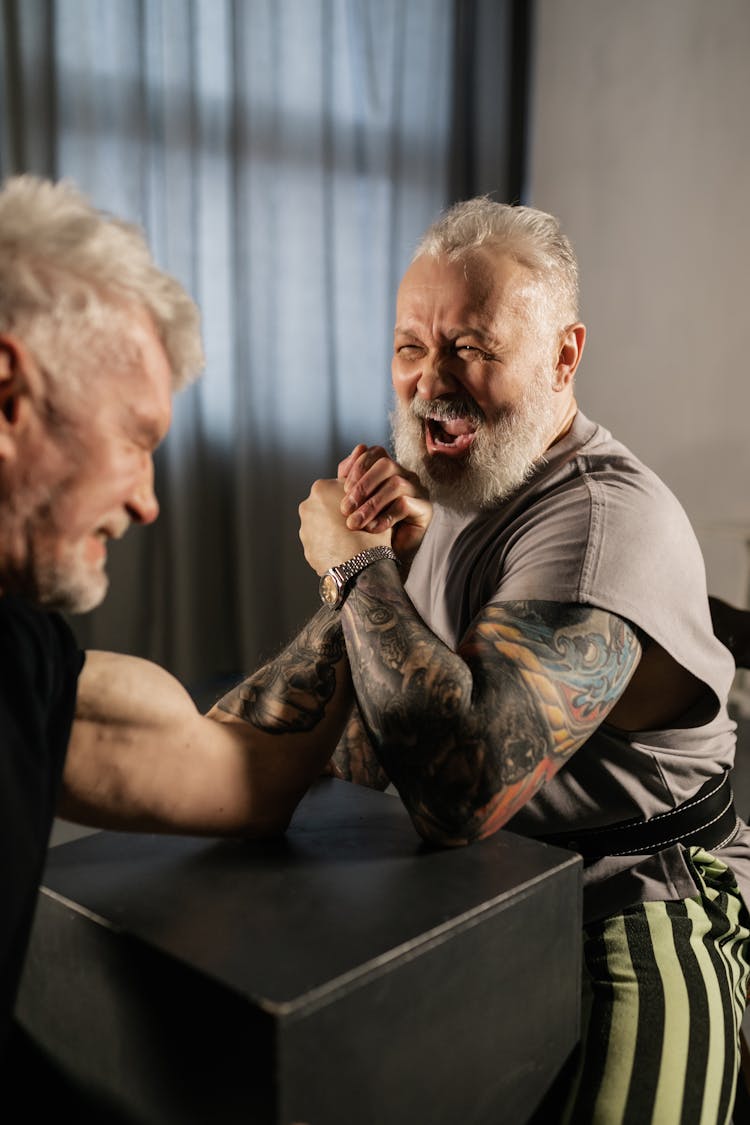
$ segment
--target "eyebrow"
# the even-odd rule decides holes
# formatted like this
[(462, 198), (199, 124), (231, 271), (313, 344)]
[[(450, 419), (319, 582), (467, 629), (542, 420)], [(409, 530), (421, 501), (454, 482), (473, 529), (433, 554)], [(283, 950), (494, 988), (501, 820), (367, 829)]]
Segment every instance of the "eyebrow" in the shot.
[(148, 441), (152, 448), (156, 448), (162, 441), (166, 435), (157, 421), (147, 413), (140, 412), (137, 408), (133, 408), (131, 413), (133, 435), (136, 436), (136, 431), (139, 440)]
[(454, 341), (463, 337), (469, 337), (476, 340), (484, 346), (490, 346), (495, 348), (500, 346), (499, 342), (495, 337), (480, 329), (469, 327), (460, 327), (451, 331), (449, 338)]
[[(463, 326), (452, 328), (446, 332), (446, 338), (452, 341), (463, 336), (470, 336), (482, 341), (492, 342), (496, 342), (495, 337), (477, 327)], [(419, 334), (408, 328), (397, 324), (394, 328), (394, 335), (400, 335), (417, 340), (420, 338)]]

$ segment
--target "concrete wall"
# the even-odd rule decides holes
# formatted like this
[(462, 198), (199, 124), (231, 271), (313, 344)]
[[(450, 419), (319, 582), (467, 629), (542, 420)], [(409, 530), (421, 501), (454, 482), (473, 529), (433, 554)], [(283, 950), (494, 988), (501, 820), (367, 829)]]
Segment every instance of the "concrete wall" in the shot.
[(530, 176), (527, 202), (558, 214), (578, 251), (582, 272), (582, 305), (589, 338), (579, 377), (579, 401), (585, 412), (607, 426), (668, 482), (691, 516), (703, 548), (711, 591), (739, 603), (747, 602), (750, 583), (750, 370), (750, 1), (739, 0), (536, 0), (535, 52), (532, 86)]

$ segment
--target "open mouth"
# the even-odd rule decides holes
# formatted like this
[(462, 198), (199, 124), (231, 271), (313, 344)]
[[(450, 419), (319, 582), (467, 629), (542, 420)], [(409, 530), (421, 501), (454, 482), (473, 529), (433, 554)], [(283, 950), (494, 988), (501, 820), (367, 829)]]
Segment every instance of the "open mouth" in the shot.
[(466, 418), (440, 418), (427, 416), (423, 419), (426, 449), (429, 454), (439, 454), (451, 456), (462, 456), (469, 450), (476, 436), (477, 430), (477, 423)]

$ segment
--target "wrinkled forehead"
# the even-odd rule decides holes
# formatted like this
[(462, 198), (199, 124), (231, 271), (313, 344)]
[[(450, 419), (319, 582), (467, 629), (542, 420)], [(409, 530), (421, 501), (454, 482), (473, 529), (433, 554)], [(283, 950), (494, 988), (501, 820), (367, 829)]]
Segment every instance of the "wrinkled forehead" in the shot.
[(466, 321), (478, 318), (484, 321), (505, 320), (518, 317), (536, 322), (543, 311), (547, 299), (546, 287), (539, 275), (508, 251), (501, 248), (482, 247), (457, 257), (422, 255), (415, 259), (405, 273), (398, 291), (396, 313), (397, 323), (410, 316), (433, 312)]

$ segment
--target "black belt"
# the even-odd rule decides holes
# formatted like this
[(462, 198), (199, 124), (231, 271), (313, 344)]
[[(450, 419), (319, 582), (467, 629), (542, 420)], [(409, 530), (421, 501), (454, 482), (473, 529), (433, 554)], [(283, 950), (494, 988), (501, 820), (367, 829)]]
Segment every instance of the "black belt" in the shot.
[(698, 845), (708, 850), (727, 845), (736, 833), (739, 824), (734, 805), (728, 771), (709, 779), (692, 798), (671, 810), (648, 819), (637, 818), (604, 827), (537, 837), (542, 842), (568, 848), (579, 853), (588, 862), (608, 856), (620, 856), (654, 854), (673, 844)]

